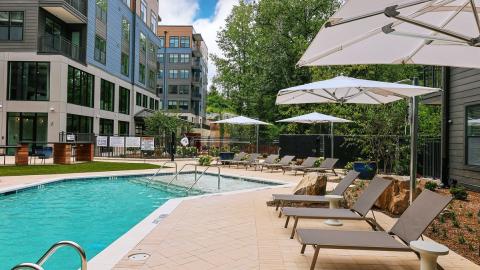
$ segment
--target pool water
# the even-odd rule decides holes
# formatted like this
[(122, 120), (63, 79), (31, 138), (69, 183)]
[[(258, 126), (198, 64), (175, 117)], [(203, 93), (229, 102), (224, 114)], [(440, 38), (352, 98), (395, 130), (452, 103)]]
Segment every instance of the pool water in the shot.
[[(181, 187), (183, 182), (188, 188), (194, 176), (182, 175), (174, 185), (167, 188), (165, 184), (159, 183), (151, 185), (145, 176), (108, 177), (65, 181), (44, 185), (8, 195), (0, 195), (0, 269), (11, 269), (14, 265), (24, 262), (34, 262), (53, 244), (62, 240), (70, 240), (78, 243), (85, 249), (88, 259), (92, 258), (163, 204), (169, 199), (211, 192), (225, 191), (259, 187), (271, 185), (266, 183), (248, 181), (226, 177), (222, 177), (221, 190), (217, 189), (217, 176), (207, 175), (200, 180), (193, 191), (187, 194), (186, 189)], [(66, 248), (58, 251), (43, 267), (49, 270), (72, 270), (80, 267), (78, 255), (72, 250)], [(162, 175), (167, 180), (171, 179), (172, 175)]]

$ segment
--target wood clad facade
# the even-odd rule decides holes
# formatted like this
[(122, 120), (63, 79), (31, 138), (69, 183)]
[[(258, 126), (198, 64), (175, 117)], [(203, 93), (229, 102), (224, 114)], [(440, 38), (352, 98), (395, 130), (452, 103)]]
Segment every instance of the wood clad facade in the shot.
[(14, 1), (0, 1), (0, 11), (24, 11), (24, 22), (23, 41), (6, 41), (0, 42), (0, 52), (16, 52), (35, 51), (37, 50), (38, 22), (38, 17), (39, 7), (38, 0), (18, 0)]

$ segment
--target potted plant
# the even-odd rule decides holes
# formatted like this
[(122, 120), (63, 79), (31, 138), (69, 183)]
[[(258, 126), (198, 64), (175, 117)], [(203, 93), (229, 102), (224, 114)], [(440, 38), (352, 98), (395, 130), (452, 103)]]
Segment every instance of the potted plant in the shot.
[(359, 178), (365, 180), (371, 180), (376, 175), (378, 167), (377, 166), (377, 162), (373, 161), (366, 161), (358, 160), (353, 163), (353, 169), (356, 171), (360, 173)]

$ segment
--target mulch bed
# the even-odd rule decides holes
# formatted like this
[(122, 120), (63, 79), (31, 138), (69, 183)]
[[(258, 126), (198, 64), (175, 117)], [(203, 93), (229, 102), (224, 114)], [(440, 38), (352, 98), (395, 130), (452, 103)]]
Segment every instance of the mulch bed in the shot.
[[(457, 253), (479, 265), (480, 265), (480, 220), (476, 217), (480, 210), (480, 193), (472, 192), (468, 192), (468, 196), (467, 201), (454, 200), (440, 216), (436, 218), (426, 231), (425, 235), (434, 240), (445, 245)], [(437, 190), (438, 193), (449, 194), (449, 190), (445, 190)]]

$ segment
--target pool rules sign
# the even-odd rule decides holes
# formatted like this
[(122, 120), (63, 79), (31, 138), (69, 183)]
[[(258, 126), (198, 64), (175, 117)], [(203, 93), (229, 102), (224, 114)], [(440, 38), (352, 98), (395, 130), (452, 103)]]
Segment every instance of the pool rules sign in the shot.
[(155, 141), (153, 137), (143, 137), (141, 141), (141, 150), (146, 151), (154, 151), (155, 149)]

